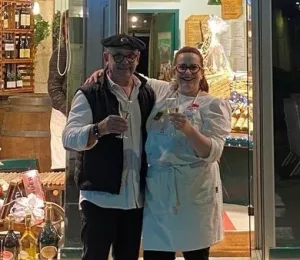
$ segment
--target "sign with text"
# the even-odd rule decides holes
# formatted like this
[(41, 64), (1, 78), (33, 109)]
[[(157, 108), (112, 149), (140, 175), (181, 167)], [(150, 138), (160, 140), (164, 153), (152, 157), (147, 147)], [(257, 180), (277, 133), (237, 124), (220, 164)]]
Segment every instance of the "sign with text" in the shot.
[(231, 19), (236, 19), (240, 17), (243, 13), (243, 7), (242, 0), (222, 0), (222, 19), (226, 20)]

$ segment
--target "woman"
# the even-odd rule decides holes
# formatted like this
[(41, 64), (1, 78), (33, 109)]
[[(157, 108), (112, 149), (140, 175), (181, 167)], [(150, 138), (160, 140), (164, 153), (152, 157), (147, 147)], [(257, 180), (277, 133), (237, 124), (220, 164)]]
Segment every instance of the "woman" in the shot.
[[(145, 260), (175, 260), (175, 251), (182, 251), (186, 260), (209, 260), (209, 250), (210, 246), (220, 241), (223, 236), (222, 223), (222, 190), (218, 162), (221, 156), (226, 136), (230, 133), (231, 109), (228, 102), (216, 98), (208, 94), (208, 85), (204, 76), (203, 59), (200, 53), (196, 48), (184, 47), (176, 53), (174, 61), (174, 73), (178, 88), (174, 88), (174, 85), (151, 79), (149, 81), (156, 93), (157, 100), (154, 108), (148, 120), (148, 137), (146, 145), (146, 149), (149, 166), (147, 178), (143, 228), (143, 247)], [(179, 99), (179, 109), (177, 113), (167, 114), (166, 99), (172, 97)], [(92, 77), (99, 75), (99, 71), (94, 73)]]
[(48, 88), (48, 92), (51, 99), (52, 105), (52, 110), (50, 123), (51, 139), (51, 170), (57, 171), (65, 169), (66, 159), (66, 152), (63, 147), (61, 138), (62, 136), (62, 132), (65, 126), (66, 122), (66, 108), (67, 102), (66, 98), (67, 94), (67, 79), (66, 75), (68, 64), (68, 47), (67, 43), (68, 35), (68, 11), (66, 11), (62, 14), (61, 25), (61, 32), (62, 40), (59, 39), (59, 45), (53, 52), (50, 60), (49, 67)]

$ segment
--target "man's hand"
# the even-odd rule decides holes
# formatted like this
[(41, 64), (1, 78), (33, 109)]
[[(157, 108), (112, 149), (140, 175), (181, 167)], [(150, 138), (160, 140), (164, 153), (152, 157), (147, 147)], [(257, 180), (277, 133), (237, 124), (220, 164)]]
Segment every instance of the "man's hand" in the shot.
[(121, 134), (127, 131), (128, 129), (128, 122), (123, 118), (119, 116), (115, 115), (110, 115), (99, 123), (98, 122), (98, 127), (100, 135), (115, 134)]
[(97, 82), (99, 77), (103, 76), (104, 70), (105, 69), (102, 69), (98, 70), (92, 73), (92, 74), (85, 82), (85, 84), (88, 84), (93, 82), (95, 83)]

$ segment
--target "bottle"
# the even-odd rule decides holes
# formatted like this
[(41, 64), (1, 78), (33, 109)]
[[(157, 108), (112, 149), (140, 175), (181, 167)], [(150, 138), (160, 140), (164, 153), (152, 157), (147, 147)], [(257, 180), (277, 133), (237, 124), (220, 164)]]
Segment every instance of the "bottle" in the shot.
[(4, 89), (7, 89), (8, 78), (9, 68), (9, 64), (5, 64), (4, 79), (4, 84), (3, 85)]
[(20, 240), (21, 249), (19, 258), (21, 259), (19, 260), (34, 260), (36, 259), (37, 249), (37, 241), (34, 235), (31, 230), (31, 214), (26, 214), (25, 219), (25, 231), (23, 235)]
[(4, 8), (3, 19), (3, 29), (8, 29), (9, 27), (9, 14), (7, 8)]
[(30, 51), (29, 38), (27, 37), (25, 37), (24, 42), (25, 42), (24, 47), (24, 58), (30, 58)]
[(39, 235), (38, 241), (39, 253), (39, 259), (42, 260), (48, 260), (57, 259), (58, 249), (59, 236), (56, 230), (51, 221), (52, 205), (48, 203), (46, 203), (45, 219), (45, 223), (44, 226)]
[(17, 80), (16, 85), (17, 88), (23, 88), (23, 82), (22, 75), (18, 67), (16, 67), (16, 76)]
[(27, 18), (26, 11), (24, 7), (24, 5), (21, 6), (20, 15), (20, 28), (22, 29), (26, 29), (26, 22)]
[(16, 8), (18, 7), (16, 5), (15, 14), (15, 29), (19, 29), (20, 27), (20, 9)]
[(8, 89), (14, 89), (16, 86), (15, 74), (14, 72), (11, 64), (6, 64), (5, 79), (5, 88)]
[(15, 35), (15, 58), (18, 59), (19, 58), (19, 54), (20, 42), (20, 36), (19, 35)]
[(3, 240), (3, 259), (19, 260), (18, 259), (19, 245), (19, 241), (13, 229), (14, 229), (14, 218), (12, 214), (9, 214), (8, 217), (8, 231)]
[(8, 59), (13, 59), (15, 55), (15, 43), (13, 37), (13, 35), (12, 34), (8, 34), (6, 35), (5, 46), (5, 58)]
[(31, 25), (31, 11), (29, 7), (26, 7), (26, 29), (30, 29)]
[(10, 55), (11, 54), (10, 51), (10, 49), (9, 36), (7, 33), (4, 38), (4, 55), (5, 59), (9, 59), (11, 58)]
[(25, 58), (25, 36), (23, 36), (20, 38), (19, 51), (19, 58), (21, 59)]

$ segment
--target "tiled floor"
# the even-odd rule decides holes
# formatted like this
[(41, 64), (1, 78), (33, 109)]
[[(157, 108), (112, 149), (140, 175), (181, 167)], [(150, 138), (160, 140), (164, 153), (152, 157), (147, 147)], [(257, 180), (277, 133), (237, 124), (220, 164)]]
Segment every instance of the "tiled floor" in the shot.
[(223, 208), (229, 218), (233, 224), (236, 230), (241, 231), (249, 231), (250, 228), (252, 232), (253, 230), (254, 232), (254, 217), (249, 218), (248, 214), (248, 210), (247, 206), (244, 206), (232, 204), (228, 204), (224, 203)]

